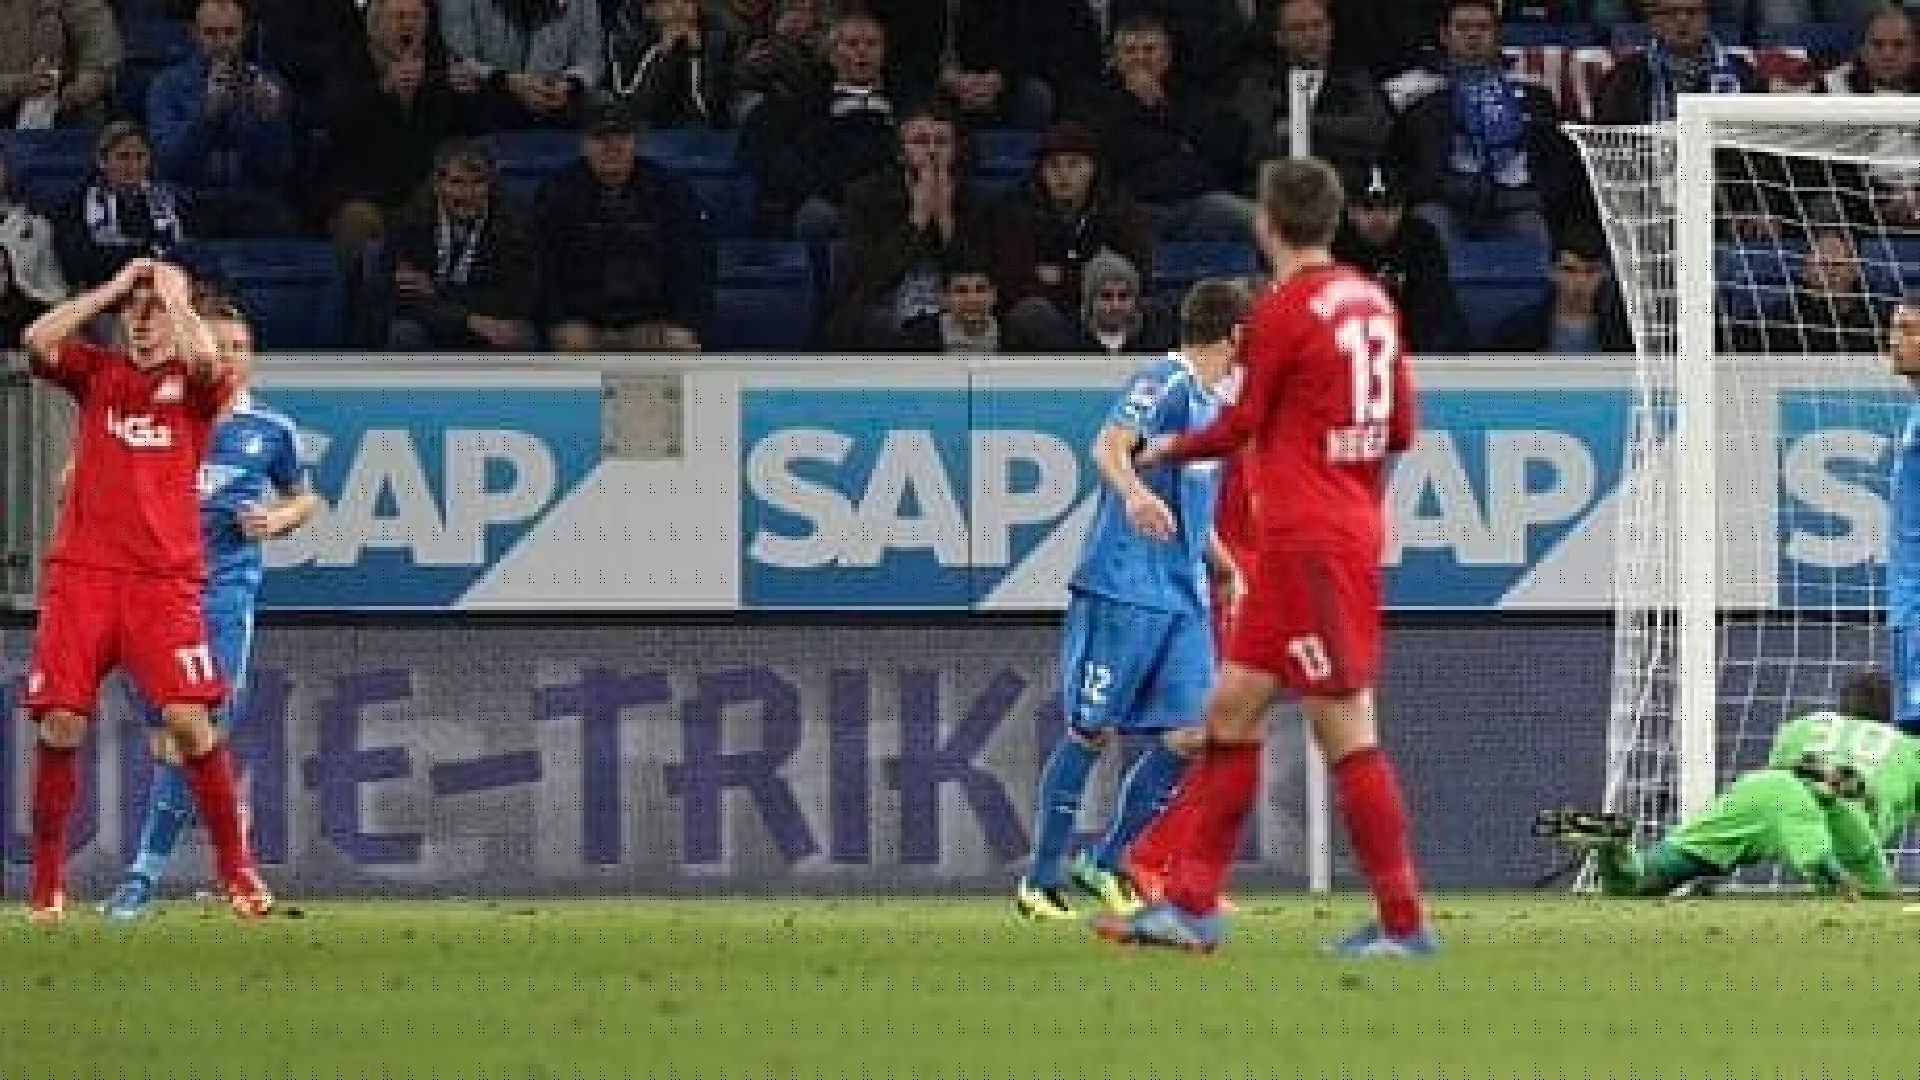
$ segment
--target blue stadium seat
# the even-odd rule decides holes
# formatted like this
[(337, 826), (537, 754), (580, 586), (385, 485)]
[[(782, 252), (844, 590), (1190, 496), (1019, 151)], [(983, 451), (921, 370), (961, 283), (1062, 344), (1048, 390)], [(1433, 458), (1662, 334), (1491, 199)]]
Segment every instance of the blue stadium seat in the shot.
[(52, 213), (76, 194), (93, 169), (94, 147), (98, 134), (97, 129), (76, 127), (39, 130), (6, 130), (0, 133), (0, 154), (4, 154), (21, 197), (33, 208), (43, 213)]
[(984, 129), (972, 133), (976, 162), (976, 179), (982, 194), (996, 195), (1017, 185), (1030, 175), (1041, 138), (1041, 133), (1020, 129)]
[(1461, 241), (1450, 248), (1450, 271), (1472, 343), (1477, 347), (1490, 343), (1499, 327), (1516, 312), (1543, 299), (1549, 288), (1548, 280), (1550, 252), (1547, 246), (1534, 240)]
[(147, 91), (155, 75), (192, 55), (195, 47), (191, 22), (155, 14), (125, 17), (120, 25), (123, 59), (115, 75), (113, 96), (118, 114), (145, 120)]
[(252, 320), (261, 348), (289, 350), (340, 348), (345, 342), (345, 284), (334, 247), (326, 241), (280, 240), (196, 241), (193, 250), (215, 260)]
[[(1615, 48), (1628, 49), (1638, 49), (1645, 46), (1650, 39), (1651, 33), (1647, 23), (1640, 22), (1617, 23), (1612, 27), (1611, 43)], [(1744, 44), (1745, 36), (1738, 24), (1716, 23), (1711, 27), (1714, 38), (1722, 44), (1730, 46)]]
[(1750, 319), (1763, 309), (1786, 301), (1791, 294), (1791, 283), (1796, 276), (1804, 254), (1804, 248), (1795, 244), (1759, 245), (1721, 244), (1716, 249), (1716, 278), (1720, 312), (1725, 318)]
[(581, 151), (579, 133), (568, 130), (535, 129), (500, 132), (488, 136), (486, 142), (494, 156), (503, 192), (511, 201), (524, 209), (532, 206), (540, 185), (550, 176), (579, 159)]
[(1155, 253), (1155, 263), (1146, 289), (1152, 298), (1175, 304), (1190, 285), (1203, 278), (1217, 276), (1246, 276), (1260, 273), (1262, 268), (1256, 249), (1251, 244), (1207, 241), (1161, 242)]
[(1591, 23), (1563, 23), (1535, 21), (1505, 23), (1502, 32), (1502, 42), (1506, 47), (1523, 48), (1543, 46), (1584, 47), (1599, 45), (1604, 39), (1598, 27)]
[(798, 241), (722, 240), (718, 246), (718, 274), (715, 307), (702, 340), (708, 351), (754, 351), (803, 349), (810, 343), (816, 311), (813, 272), (806, 246)]
[(1831, 61), (1845, 58), (1857, 49), (1861, 40), (1861, 29), (1854, 24), (1842, 22), (1811, 22), (1798, 24), (1762, 27), (1755, 33), (1756, 44), (1764, 46), (1797, 47), (1804, 49), (1814, 60)]
[(641, 152), (643, 159), (686, 180), (711, 216), (718, 237), (746, 237), (752, 230), (755, 207), (755, 188), (750, 176), (738, 166), (736, 158), (737, 132), (688, 128), (647, 130), (642, 137)]

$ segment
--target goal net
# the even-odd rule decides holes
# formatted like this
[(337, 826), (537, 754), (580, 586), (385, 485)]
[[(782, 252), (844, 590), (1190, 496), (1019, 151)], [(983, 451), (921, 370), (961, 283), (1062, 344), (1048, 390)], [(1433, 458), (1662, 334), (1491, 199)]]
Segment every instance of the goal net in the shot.
[(1845, 679), (1870, 664), (1886, 664), (1884, 618), (1888, 470), (1910, 393), (1886, 370), (1885, 333), (1892, 307), (1920, 285), (1920, 128), (1911, 99), (1819, 96), (1687, 96), (1674, 123), (1648, 127), (1573, 127), (1593, 183), (1636, 338), (1637, 378), (1616, 536), (1614, 673), (1609, 717), (1606, 807), (1639, 818), (1652, 836), (1706, 804), (1729, 777), (1763, 762), (1778, 724), (1798, 710), (1830, 702)]

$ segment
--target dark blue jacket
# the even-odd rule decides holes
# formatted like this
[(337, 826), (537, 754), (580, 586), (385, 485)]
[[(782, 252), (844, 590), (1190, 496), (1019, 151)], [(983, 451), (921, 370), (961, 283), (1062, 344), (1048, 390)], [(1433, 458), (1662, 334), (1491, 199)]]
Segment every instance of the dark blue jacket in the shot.
[(231, 107), (219, 118), (206, 117), (205, 98), (209, 65), (204, 55), (198, 55), (157, 74), (148, 90), (147, 113), (161, 178), (192, 189), (273, 188), (289, 175), (295, 163), (294, 134), (287, 114), (293, 103), (283, 80), (250, 64), (244, 70), (272, 80), (280, 91), (281, 109), (273, 119), (258, 117), (244, 92), (237, 92)]

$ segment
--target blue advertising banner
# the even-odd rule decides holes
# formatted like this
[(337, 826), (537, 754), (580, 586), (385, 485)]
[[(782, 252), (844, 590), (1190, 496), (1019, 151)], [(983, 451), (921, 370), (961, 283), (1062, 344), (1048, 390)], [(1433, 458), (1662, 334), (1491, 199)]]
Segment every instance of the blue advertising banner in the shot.
[(1882, 607), (1889, 527), (1889, 477), (1897, 442), (1913, 399), (1911, 394), (1827, 388), (1782, 388), (1777, 397), (1778, 446), (1777, 601), (1781, 607), (1829, 610), (1870, 610)]

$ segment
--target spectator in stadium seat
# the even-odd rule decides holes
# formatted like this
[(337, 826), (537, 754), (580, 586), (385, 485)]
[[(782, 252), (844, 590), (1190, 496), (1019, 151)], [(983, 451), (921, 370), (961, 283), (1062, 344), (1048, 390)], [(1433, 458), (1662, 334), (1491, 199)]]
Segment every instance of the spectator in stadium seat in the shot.
[[(1862, 46), (1854, 59), (1822, 75), (1817, 88), (1824, 93), (1913, 95), (1920, 92), (1920, 51), (1916, 50), (1915, 16), (1901, 7), (1889, 6), (1874, 12), (1865, 24)], [(1891, 225), (1908, 229), (1920, 227), (1920, 168), (1911, 163), (1920, 160), (1920, 134), (1910, 125), (1901, 129), (1888, 129), (1873, 133), (1880, 156), (1890, 163), (1874, 164), (1865, 170), (1866, 186), (1877, 206), (1877, 213)]]
[(184, 200), (174, 186), (155, 180), (153, 143), (144, 128), (125, 120), (107, 123), (96, 141), (96, 169), (84, 187), (54, 218), (56, 248), (66, 279), (75, 289), (91, 288), (108, 280), (130, 259), (173, 251), (187, 238)]
[(758, 0), (764, 12), (752, 18), (740, 8), (757, 0), (734, 0), (715, 9), (738, 47), (735, 57), (733, 79), (737, 94), (734, 106), (735, 121), (743, 121), (766, 97), (794, 95), (805, 89), (816, 77), (819, 56), (827, 50), (822, 0)]
[(1247, 239), (1253, 219), (1252, 203), (1237, 195), (1246, 161), (1246, 134), (1238, 115), (1218, 99), (1180, 86), (1173, 70), (1173, 41), (1167, 26), (1156, 17), (1142, 14), (1122, 23), (1113, 38), (1111, 71), (1094, 111), (1106, 165), (1113, 180), (1139, 200), (1160, 239)]
[(955, 252), (984, 250), (987, 224), (974, 196), (971, 157), (962, 127), (944, 106), (929, 102), (905, 116), (899, 128), (897, 160), (850, 186), (847, 198), (851, 284), (830, 334), (847, 348), (876, 347), (895, 339), (901, 326), (915, 318), (941, 311), (941, 270), (946, 259)]
[(643, 124), (654, 127), (725, 128), (731, 126), (734, 97), (732, 85), (733, 41), (724, 30), (705, 18), (698, 0), (616, 0), (606, 13), (608, 75), (602, 86), (601, 98), (627, 109)]
[[(19, 292), (47, 304), (65, 299), (70, 291), (59, 263), (54, 227), (49, 221), (24, 203), (14, 182), (12, 168), (4, 156), (0, 156), (0, 243), (9, 250), (11, 279)], [(18, 338), (3, 339), (10, 343)]]
[(1515, 312), (1496, 329), (1490, 346), (1498, 352), (1585, 355), (1631, 351), (1633, 344), (1624, 305), (1610, 273), (1605, 239), (1596, 227), (1566, 229), (1555, 246), (1551, 274), (1551, 293), (1539, 302)]
[(356, 265), (367, 243), (384, 233), (386, 221), (414, 195), (431, 174), (434, 150), (454, 130), (456, 105), (448, 80), (446, 57), (431, 29), (429, 0), (372, 0), (368, 10), (364, 36), (339, 55), (320, 104), (326, 147), (320, 162), (321, 199), (332, 235), (348, 265)]
[(961, 250), (949, 255), (942, 268), (942, 310), (917, 316), (902, 325), (895, 347), (905, 352), (961, 354), (993, 354), (1001, 352), (1004, 346), (1001, 321), (996, 317), (997, 292), (985, 259), (974, 253)]
[(1756, 344), (1772, 354), (1820, 356), (1837, 353), (1875, 353), (1884, 348), (1882, 321), (1866, 288), (1854, 235), (1849, 227), (1826, 225), (1813, 228), (1799, 277), (1788, 300), (1765, 310), (1759, 327), (1746, 323), (1735, 328), (1735, 351), (1757, 351)]
[(886, 28), (889, 51), (898, 72), (935, 74), (937, 92), (959, 120), (971, 127), (1014, 127), (1032, 129), (1044, 127), (1052, 114), (1053, 98), (1048, 86), (1039, 77), (1039, 53), (1046, 45), (1048, 6), (1027, 0), (945, 0), (936, 4), (920, 0), (866, 0), (864, 5)]
[(529, 225), (501, 196), (493, 160), (477, 141), (452, 140), (437, 151), (432, 177), (416, 202), (394, 218), (387, 247), (392, 265), (393, 314), (389, 329), (389, 345), (399, 349), (519, 350), (529, 348), (536, 338), (531, 320), (539, 298), (539, 252)]
[(1712, 36), (1708, 0), (1650, 0), (1646, 10), (1652, 38), (1643, 50), (1620, 61), (1607, 75), (1595, 104), (1594, 119), (1599, 124), (1642, 124), (1673, 119), (1677, 93), (1763, 93), (1767, 87), (1753, 66), (1743, 58), (1732, 54)]
[(0, 339), (10, 343), (20, 341), (25, 327), (48, 310), (50, 304), (27, 291), (15, 272), (16, 247), (11, 242), (0, 240)]
[(1075, 122), (1063, 122), (1050, 129), (1040, 144), (1031, 181), (1003, 196), (990, 211), (990, 253), (1009, 332), (1020, 340), (1048, 342), (1057, 349), (1070, 341), (1082, 297), (1081, 278), (1087, 261), (1101, 251), (1116, 251), (1137, 266), (1152, 265), (1152, 235), (1137, 204), (1107, 183), (1101, 171), (1097, 140), (1089, 129)]
[(193, 232), (203, 238), (284, 236), (295, 231), (294, 215), (275, 190), (291, 175), (295, 162), (294, 131), (288, 115), (287, 87), (278, 77), (246, 59), (242, 50), (247, 28), (244, 12), (237, 0), (202, 0), (195, 15), (196, 55), (159, 73), (149, 87), (147, 108), (157, 154), (159, 175), (188, 192)]
[(1167, 313), (1146, 299), (1139, 270), (1121, 254), (1104, 250), (1089, 259), (1082, 273), (1082, 299), (1074, 335), (1062, 346), (1062, 351), (1111, 355), (1165, 352), (1175, 346), (1176, 329)]
[(295, 110), (296, 123), (317, 122), (318, 116), (305, 116), (300, 110), (318, 106), (336, 77), (336, 69), (361, 47), (375, 4), (356, 0), (274, 0), (247, 5), (257, 41), (257, 57), (284, 80), (290, 92), (289, 105)]
[(1448, 244), (1469, 238), (1529, 238), (1548, 243), (1551, 208), (1567, 205), (1582, 181), (1576, 153), (1560, 128), (1553, 100), (1545, 90), (1507, 74), (1501, 49), (1499, 14), (1496, 0), (1450, 0), (1440, 32), (1445, 61), (1439, 85), (1408, 103), (1393, 132), (1391, 155), (1406, 175), (1413, 213), (1432, 224)]
[(440, 12), (442, 40), (449, 58), (450, 83), (462, 103), (464, 130), (479, 132), (577, 125), (583, 106), (604, 77), (605, 48), (598, 0), (445, 0)]
[(582, 159), (549, 179), (541, 189), (534, 221), (543, 248), (545, 301), (550, 346), (561, 351), (694, 351), (700, 347), (698, 334), (713, 306), (716, 273), (714, 240), (708, 217), (685, 182), (640, 160), (638, 149), (639, 124), (622, 104), (608, 101), (593, 108), (582, 131)]
[(794, 234), (811, 241), (823, 241), (840, 233), (848, 185), (884, 166), (895, 155), (897, 102), (886, 77), (887, 43), (882, 25), (870, 15), (856, 11), (836, 19), (828, 38), (829, 72), (787, 92), (767, 96), (743, 127), (737, 156), (759, 185), (761, 223), (769, 232)]
[(1307, 73), (1316, 83), (1310, 129), (1311, 153), (1342, 167), (1378, 159), (1394, 123), (1387, 98), (1367, 70), (1333, 64), (1334, 26), (1326, 0), (1285, 0), (1277, 6), (1270, 51), (1248, 67), (1238, 83), (1236, 102), (1250, 137), (1248, 176), (1256, 176), (1260, 162), (1290, 155), (1291, 80), (1296, 73)]
[(104, 120), (112, 77), (123, 56), (113, 11), (104, 0), (15, 0), (0, 6), (0, 126), (37, 128), (95, 124)]
[(1409, 346), (1421, 353), (1445, 353), (1465, 350), (1468, 334), (1451, 277), (1448, 251), (1437, 230), (1428, 222), (1407, 212), (1407, 193), (1403, 180), (1391, 164), (1377, 163), (1350, 171), (1345, 180), (1349, 205), (1331, 250), (1337, 258), (1381, 280), (1401, 310)]

